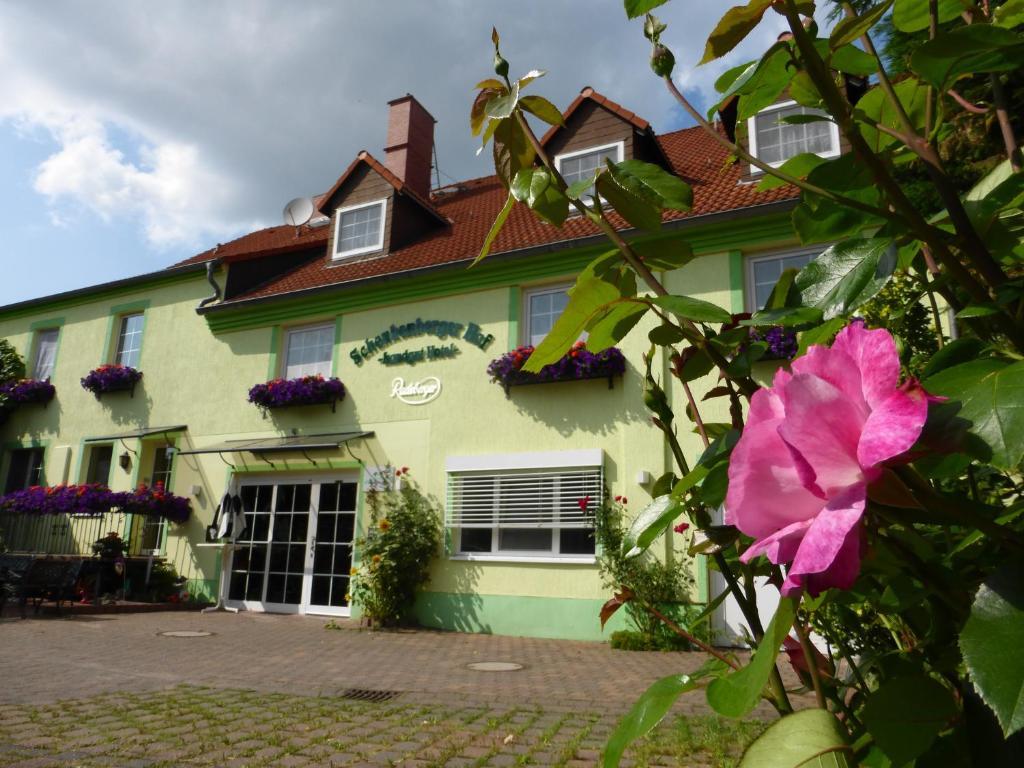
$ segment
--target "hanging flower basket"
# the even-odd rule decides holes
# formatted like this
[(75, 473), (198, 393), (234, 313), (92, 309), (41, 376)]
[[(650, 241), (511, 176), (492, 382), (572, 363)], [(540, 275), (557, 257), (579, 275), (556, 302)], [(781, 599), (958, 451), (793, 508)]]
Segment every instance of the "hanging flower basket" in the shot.
[(289, 380), (277, 379), (264, 383), (255, 385), (249, 390), (248, 401), (258, 407), (265, 417), (270, 410), (291, 406), (330, 404), (333, 413), (339, 400), (343, 400), (345, 395), (345, 387), (338, 378), (325, 378), (319, 374)]
[(5, 399), (9, 406), (15, 406), (25, 404), (43, 404), (44, 406), (54, 398), (56, 390), (49, 380), (24, 379), (20, 380), (10, 381), (0, 385), (0, 399)]
[(176, 523), (186, 523), (191, 513), (190, 500), (165, 491), (160, 483), (153, 487), (141, 486), (133, 492), (114, 492), (102, 484), (61, 485), (47, 487), (35, 486), (0, 496), (0, 514), (97, 516), (116, 510), (126, 514), (136, 514), (160, 517)]
[(551, 382), (607, 378), (611, 389), (615, 376), (625, 372), (625, 359), (620, 350), (612, 347), (595, 354), (586, 349), (585, 342), (577, 342), (562, 359), (546, 366), (535, 374), (520, 370), (535, 349), (531, 346), (521, 346), (492, 361), (486, 369), (492, 381), (501, 385), (508, 397), (510, 387)]
[(134, 388), (143, 376), (142, 372), (132, 367), (119, 365), (104, 365), (92, 371), (80, 381), (83, 388), (93, 393), (98, 400), (102, 394), (114, 392), (129, 391), (134, 397)]

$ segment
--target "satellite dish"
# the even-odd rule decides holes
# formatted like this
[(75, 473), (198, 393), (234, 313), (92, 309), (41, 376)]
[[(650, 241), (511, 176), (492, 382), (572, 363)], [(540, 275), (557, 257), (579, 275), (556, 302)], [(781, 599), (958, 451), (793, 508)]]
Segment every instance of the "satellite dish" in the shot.
[(314, 208), (312, 200), (306, 197), (301, 197), (292, 200), (286, 205), (283, 214), (284, 224), (294, 226), (300, 226), (306, 223), (310, 219), (314, 212)]

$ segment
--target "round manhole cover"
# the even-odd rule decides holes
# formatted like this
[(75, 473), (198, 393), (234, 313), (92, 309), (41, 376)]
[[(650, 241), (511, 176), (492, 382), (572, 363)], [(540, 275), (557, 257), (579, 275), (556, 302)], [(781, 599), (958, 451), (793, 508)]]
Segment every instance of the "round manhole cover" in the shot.
[(480, 662), (467, 664), (467, 668), (478, 671), (499, 672), (517, 671), (523, 669), (523, 665), (514, 662), (492, 661)]
[(176, 630), (172, 631), (167, 631), (156, 633), (161, 636), (176, 638), (186, 638), (207, 637), (212, 635), (212, 632), (199, 630)]

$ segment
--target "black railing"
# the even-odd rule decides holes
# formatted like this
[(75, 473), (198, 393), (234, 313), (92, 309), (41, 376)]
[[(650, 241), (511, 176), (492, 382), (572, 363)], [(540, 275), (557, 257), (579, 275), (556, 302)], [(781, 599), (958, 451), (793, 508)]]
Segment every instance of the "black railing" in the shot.
[(10, 552), (55, 555), (72, 555), (89, 556), (93, 555), (92, 544), (112, 531), (124, 536), (127, 532), (125, 528), (125, 515), (105, 514), (92, 516), (7, 514), (0, 516), (0, 537)]

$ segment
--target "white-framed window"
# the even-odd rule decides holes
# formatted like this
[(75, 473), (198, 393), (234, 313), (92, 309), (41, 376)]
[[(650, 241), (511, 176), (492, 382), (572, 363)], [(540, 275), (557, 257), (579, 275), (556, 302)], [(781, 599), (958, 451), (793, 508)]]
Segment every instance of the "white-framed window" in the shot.
[(334, 258), (339, 258), (376, 251), (383, 248), (384, 226), (386, 216), (387, 198), (368, 203), (339, 208), (336, 215), (334, 239)]
[(555, 286), (547, 286), (523, 290), (523, 339), (525, 344), (536, 346), (540, 343), (551, 329), (567, 305), (569, 284), (562, 284)]
[(746, 276), (747, 286), (746, 297), (747, 311), (756, 312), (764, 307), (777, 281), (784, 271), (791, 268), (802, 269), (818, 254), (819, 249), (802, 251), (767, 254), (749, 257), (746, 262)]
[(602, 451), (595, 449), (448, 458), (446, 465), (448, 477), (446, 525), (452, 531), (453, 559), (593, 562), (595, 554), (594, 511), (601, 502), (603, 491)]
[[(831, 121), (819, 121), (793, 124), (781, 122), (782, 118), (798, 115), (828, 115), (823, 111), (803, 106), (790, 101), (768, 107), (747, 120), (751, 155), (773, 166), (778, 166), (797, 154), (813, 153), (823, 157), (834, 157), (840, 153), (838, 125)], [(752, 168), (753, 173), (760, 169)]]
[(283, 378), (292, 379), (318, 374), (326, 378), (331, 375), (335, 330), (333, 325), (319, 325), (288, 330), (286, 336)]
[(138, 368), (141, 352), (144, 320), (144, 314), (140, 312), (121, 316), (120, 321), (116, 349), (115, 362), (119, 365)]
[[(624, 140), (604, 145), (561, 154), (555, 157), (555, 165), (569, 186), (577, 181), (592, 177), (595, 170), (605, 165), (605, 161), (622, 162), (624, 158)], [(589, 201), (594, 193), (592, 185), (581, 197), (585, 202)]]
[(47, 380), (51, 378), (54, 370), (60, 332), (59, 328), (40, 329), (35, 333), (33, 359), (31, 377), (36, 380)]

